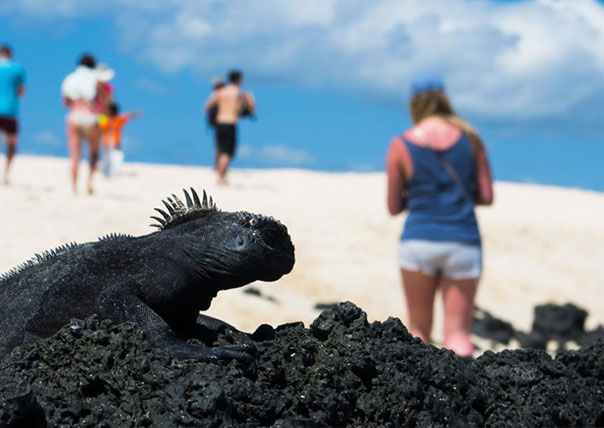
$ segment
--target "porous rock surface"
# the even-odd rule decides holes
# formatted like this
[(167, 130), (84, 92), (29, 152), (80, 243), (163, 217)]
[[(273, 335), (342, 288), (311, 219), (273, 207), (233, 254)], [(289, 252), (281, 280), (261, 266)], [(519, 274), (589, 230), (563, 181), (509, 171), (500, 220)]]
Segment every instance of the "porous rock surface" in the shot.
[(484, 309), (475, 308), (475, 313), (473, 327), (473, 333), (484, 338), (507, 345), (513, 338), (517, 339), (520, 347), (524, 348), (547, 349), (549, 342), (555, 342), (559, 351), (565, 350), (568, 342), (574, 342), (582, 346), (590, 344), (600, 339), (604, 339), (604, 325), (589, 331), (585, 330), (585, 321), (588, 315), (587, 311), (571, 303), (561, 305), (548, 303), (534, 307), (534, 320), (532, 324), (532, 331), (524, 332), (515, 328), (511, 323), (496, 317)]
[(214, 344), (247, 342), (258, 347), (258, 360), (249, 367), (235, 361), (222, 365), (172, 359), (163, 352), (150, 347), (140, 329), (131, 324), (116, 325), (94, 317), (81, 321), (74, 320), (51, 338), (17, 348), (0, 362), (0, 426), (220, 426), (585, 426), (604, 426), (604, 342), (600, 340), (577, 351), (560, 352), (555, 358), (540, 350), (517, 350), (498, 353), (487, 352), (474, 361), (457, 358), (452, 352), (425, 345), (411, 337), (399, 319), (368, 323), (364, 312), (349, 301), (325, 310), (306, 330), (302, 323), (287, 324), (274, 328), (263, 324), (251, 335), (226, 330), (221, 333)]

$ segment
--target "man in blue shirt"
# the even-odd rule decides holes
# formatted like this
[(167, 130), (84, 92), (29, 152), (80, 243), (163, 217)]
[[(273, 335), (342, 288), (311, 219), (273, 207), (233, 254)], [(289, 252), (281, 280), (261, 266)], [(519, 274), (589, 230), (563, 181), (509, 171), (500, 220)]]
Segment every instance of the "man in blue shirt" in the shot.
[(23, 67), (12, 60), (12, 51), (9, 45), (2, 45), (0, 48), (0, 133), (4, 132), (6, 134), (7, 152), (7, 159), (4, 174), (4, 183), (8, 185), (8, 175), (11, 163), (14, 157), (16, 150), (18, 131), (18, 119), (19, 97), (23, 96), (24, 92), (25, 76), (25, 71)]

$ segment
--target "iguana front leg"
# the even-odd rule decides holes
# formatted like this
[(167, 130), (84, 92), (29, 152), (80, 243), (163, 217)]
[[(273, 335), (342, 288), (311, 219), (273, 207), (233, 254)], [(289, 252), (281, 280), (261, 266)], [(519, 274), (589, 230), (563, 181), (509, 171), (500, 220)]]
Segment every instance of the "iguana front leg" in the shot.
[[(193, 339), (197, 339), (203, 342), (210, 347), (217, 339), (220, 334), (227, 334), (232, 337), (237, 341), (242, 341), (249, 340), (249, 336), (240, 331), (233, 326), (221, 320), (201, 314), (199, 314), (195, 323), (189, 327), (177, 330), (177, 334), (184, 340)], [(243, 361), (247, 361), (253, 359), (257, 352), (256, 348), (252, 344), (246, 343), (238, 343), (229, 345), (215, 346), (208, 349), (216, 351), (219, 358), (234, 358)], [(224, 353), (231, 356), (223, 356)]]
[(248, 363), (252, 358), (250, 354), (243, 351), (238, 347), (232, 350), (230, 346), (225, 347), (205, 348), (190, 345), (182, 340), (163, 319), (140, 299), (127, 291), (117, 287), (110, 287), (103, 292), (99, 298), (98, 305), (98, 315), (117, 323), (128, 322), (133, 322), (145, 332), (149, 341), (175, 358), (182, 359), (194, 359), (209, 362), (218, 362), (222, 359), (237, 359)]

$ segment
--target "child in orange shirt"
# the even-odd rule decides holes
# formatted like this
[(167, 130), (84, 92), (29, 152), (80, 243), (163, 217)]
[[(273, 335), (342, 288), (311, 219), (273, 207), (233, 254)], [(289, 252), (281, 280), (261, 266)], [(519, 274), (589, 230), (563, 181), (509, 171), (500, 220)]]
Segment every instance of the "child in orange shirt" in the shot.
[(106, 149), (120, 149), (121, 145), (121, 130), (130, 120), (130, 119), (142, 116), (142, 110), (137, 110), (129, 113), (119, 114), (119, 106), (115, 103), (110, 103), (108, 110), (109, 114), (106, 116), (102, 115), (99, 120), (100, 128), (103, 134), (103, 144)]
[(140, 117), (143, 113), (139, 110), (119, 115), (119, 107), (116, 103), (111, 103), (108, 108), (108, 115), (101, 115), (99, 119), (99, 123), (102, 134), (102, 141), (105, 148), (105, 154), (102, 166), (103, 173), (108, 177), (112, 177), (117, 174), (123, 162), (123, 153), (121, 150), (121, 130), (127, 124), (131, 118)]

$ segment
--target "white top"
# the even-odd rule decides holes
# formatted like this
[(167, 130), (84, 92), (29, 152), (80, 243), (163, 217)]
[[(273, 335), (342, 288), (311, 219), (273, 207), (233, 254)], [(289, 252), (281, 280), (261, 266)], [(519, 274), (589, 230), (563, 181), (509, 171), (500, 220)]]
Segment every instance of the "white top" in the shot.
[(75, 71), (69, 74), (63, 81), (61, 88), (61, 94), (66, 97), (72, 100), (83, 100), (88, 102), (92, 102), (96, 95), (97, 89), (97, 85), (99, 78), (97, 70), (89, 68), (85, 66), (78, 66)]

